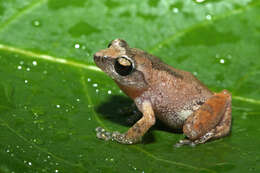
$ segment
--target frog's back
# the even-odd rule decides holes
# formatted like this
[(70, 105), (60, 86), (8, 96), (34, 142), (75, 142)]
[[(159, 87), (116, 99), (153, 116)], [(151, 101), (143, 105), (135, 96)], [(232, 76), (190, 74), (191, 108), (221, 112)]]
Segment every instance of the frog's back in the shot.
[(157, 117), (163, 121), (171, 127), (177, 128), (181, 128), (183, 124), (186, 119), (191, 113), (199, 108), (208, 98), (212, 96), (212, 92), (193, 75), (189, 72), (184, 71), (182, 70), (176, 69), (166, 64), (156, 57), (151, 55), (150, 54), (149, 58), (152, 64), (152, 72), (151, 77), (149, 81), (150, 83), (149, 94), (148, 94), (153, 104)]

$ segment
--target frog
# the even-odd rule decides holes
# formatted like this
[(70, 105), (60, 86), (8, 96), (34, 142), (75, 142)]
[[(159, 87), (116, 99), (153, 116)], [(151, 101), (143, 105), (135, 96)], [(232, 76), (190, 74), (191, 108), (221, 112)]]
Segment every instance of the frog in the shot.
[(140, 49), (136, 48), (131, 48), (125, 40), (117, 38), (109, 43), (108, 47), (99, 51), (94, 54), (94, 61), (97, 66), (110, 77), (111, 77), (122, 91), (133, 100), (138, 110), (142, 113), (142, 117), (125, 133), (121, 133), (117, 131), (110, 132), (101, 127), (96, 127), (96, 135), (99, 139), (116, 141), (123, 144), (135, 144), (141, 142), (143, 137), (151, 127), (155, 125), (156, 121), (160, 121), (171, 129), (181, 130), (185, 137), (175, 144), (176, 148), (183, 145), (189, 145), (193, 146), (200, 144), (229, 135), (231, 130), (232, 111), (231, 106), (232, 97), (230, 92), (225, 89), (217, 93), (210, 90), (190, 72), (175, 68), (165, 63), (159, 58)]

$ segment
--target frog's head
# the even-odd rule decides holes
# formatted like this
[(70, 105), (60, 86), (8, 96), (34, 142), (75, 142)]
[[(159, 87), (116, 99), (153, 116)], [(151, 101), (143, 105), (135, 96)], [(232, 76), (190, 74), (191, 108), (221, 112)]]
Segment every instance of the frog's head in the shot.
[(146, 74), (149, 73), (149, 67), (148, 67), (151, 63), (146, 58), (142, 58), (143, 51), (133, 48), (129, 48), (127, 42), (121, 39), (115, 39), (109, 43), (108, 48), (101, 50), (94, 55), (94, 60), (97, 66), (106, 73), (113, 79), (116, 81), (119, 86), (124, 86), (130, 88), (147, 88)]

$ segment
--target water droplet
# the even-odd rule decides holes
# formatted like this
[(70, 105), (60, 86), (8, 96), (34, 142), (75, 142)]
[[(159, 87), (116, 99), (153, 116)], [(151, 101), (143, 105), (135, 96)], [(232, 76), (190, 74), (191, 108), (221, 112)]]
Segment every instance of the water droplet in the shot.
[(201, 3), (205, 1), (206, 0), (196, 0), (197, 3)]
[(26, 83), (28, 83), (28, 80), (23, 81)]
[(33, 61), (32, 64), (35, 66), (37, 66), (37, 61)]
[(178, 8), (174, 8), (171, 10), (175, 13), (178, 13), (179, 11), (179, 9)]
[(73, 46), (77, 49), (80, 48), (80, 44), (77, 43)]
[(30, 162), (27, 163), (29, 164), (27, 165), (32, 166), (32, 163)]
[(30, 70), (29, 66), (27, 69), (26, 67), (26, 71), (30, 71)]
[(55, 172), (56, 173), (58, 173), (60, 171), (56, 169)]
[(88, 78), (87, 81), (90, 82), (91, 80), (91, 78)]
[(222, 64), (226, 63), (225, 62), (225, 60), (224, 59), (220, 59), (219, 63), (220, 62)]
[(96, 83), (95, 83), (91, 86), (96, 87), (99, 85)]
[(8, 153), (11, 151), (8, 149), (5, 151)]
[(91, 120), (91, 117), (89, 117), (88, 120)]
[(57, 108), (60, 108), (60, 105), (56, 105)]
[(212, 16), (208, 14), (207, 16), (206, 14), (206, 19), (209, 20), (213, 19), (212, 18)]
[(22, 69), (22, 66), (18, 66), (17, 69), (20, 69), (18, 70)]
[(47, 74), (48, 73), (45, 69), (43, 72), (43, 74)]
[(41, 25), (40, 21), (39, 20), (35, 20), (32, 22), (33, 26), (38, 27)]
[(75, 100), (78, 102), (81, 100), (79, 98)]
[(108, 90), (108, 94), (111, 94), (113, 92), (110, 90)]
[(193, 75), (197, 76), (199, 74), (197, 72), (193, 72)]
[(96, 93), (100, 92), (99, 91), (99, 89), (96, 89)]
[(23, 65), (24, 63), (24, 61), (20, 61), (20, 65)]

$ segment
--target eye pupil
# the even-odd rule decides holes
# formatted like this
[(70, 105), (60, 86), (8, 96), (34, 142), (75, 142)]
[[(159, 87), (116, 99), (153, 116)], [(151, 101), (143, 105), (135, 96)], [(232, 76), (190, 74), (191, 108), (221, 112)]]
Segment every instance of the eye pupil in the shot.
[(121, 57), (117, 58), (117, 59), (115, 63), (115, 70), (118, 74), (122, 76), (126, 76), (130, 74), (133, 70), (133, 65), (131, 61), (124, 57)]

